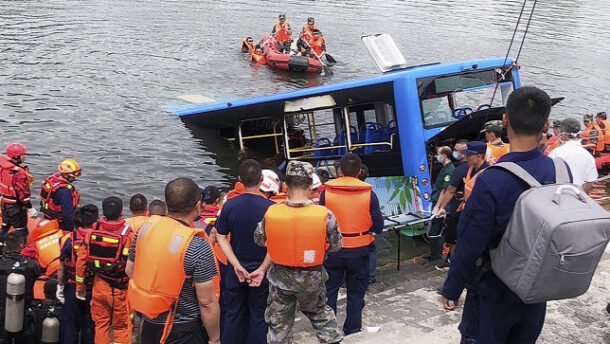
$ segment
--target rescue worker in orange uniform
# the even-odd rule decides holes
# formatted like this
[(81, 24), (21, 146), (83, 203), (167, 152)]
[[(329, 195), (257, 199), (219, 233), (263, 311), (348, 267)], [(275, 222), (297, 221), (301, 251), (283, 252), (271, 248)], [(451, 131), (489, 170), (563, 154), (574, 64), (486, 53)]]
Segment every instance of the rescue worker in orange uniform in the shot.
[(584, 117), (583, 122), (585, 126), (585, 130), (581, 131), (580, 136), (582, 141), (583, 147), (591, 151), (594, 156), (598, 156), (602, 152), (604, 151), (605, 145), (605, 139), (603, 131), (597, 123), (593, 119), (593, 114), (585, 114)]
[(358, 155), (349, 152), (341, 158), (340, 163), (339, 178), (326, 183), (325, 189), (322, 193), (320, 199), (320, 205), (324, 205), (336, 216), (343, 239), (342, 249), (338, 252), (329, 254), (324, 266), (330, 276), (326, 284), (327, 289), (328, 305), (336, 312), (338, 291), (344, 279), (347, 289), (347, 314), (343, 329), (345, 336), (362, 330), (362, 311), (365, 305), (364, 296), (369, 284), (369, 246), (374, 240), (370, 232), (380, 233), (383, 228), (383, 219), (379, 205), (378, 198), (372, 190), (373, 186), (358, 179), (362, 162)]
[(243, 39), (240, 50), (244, 53), (252, 53), (254, 49), (254, 47), (253, 38), (249, 36)]
[[(307, 48), (309, 43), (313, 38), (313, 30), (320, 30), (316, 24), (315, 26), (315, 21), (313, 17), (309, 17), (307, 20), (307, 23), (303, 28), (301, 32), (297, 41), (297, 47), (298, 51), (303, 52)], [(303, 42), (306, 41), (307, 43)]]
[(601, 129), (603, 130), (605, 147), (604, 148), (604, 152), (609, 152), (610, 150), (610, 122), (608, 119), (607, 121), (607, 116), (606, 112), (600, 112), (596, 114), (596, 122)]
[(560, 125), (561, 121), (560, 120), (556, 120), (552, 122), (553, 133), (551, 137), (547, 139), (546, 144), (546, 146), (544, 150), (544, 155), (548, 155), (552, 150), (556, 148), (562, 144), (562, 142), (559, 138), (560, 130)]
[(269, 207), (264, 218), (259, 224), (254, 234), (254, 240), (258, 245), (268, 247), (266, 260), (272, 262), (268, 271), (269, 287), (269, 299), (264, 318), (269, 325), (267, 343), (273, 344), (292, 343), (292, 331), (297, 303), (302, 313), (309, 318), (321, 343), (339, 343), (344, 336), (338, 326), (334, 312), (326, 303), (326, 290), (325, 283), (328, 277), (323, 265), (327, 252), (338, 252), (342, 247), (342, 238), (335, 217), (327, 208), (315, 204), (310, 200), (314, 169), (310, 163), (297, 161), (289, 161), (286, 171), (286, 180), (288, 197), (285, 202)]
[(87, 233), (83, 242), (77, 252), (76, 277), (76, 298), (86, 301), (86, 275), (93, 275), (93, 281), (91, 307), (92, 318), (95, 323), (95, 344), (120, 343), (132, 343), (132, 323), (127, 298), (127, 285), (129, 279), (125, 273), (128, 251), (133, 239), (132, 230), (122, 218), (123, 202), (117, 197), (112, 196), (105, 199), (102, 203), (103, 217), (93, 225), (93, 230)]
[(143, 224), (147, 221), (149, 217), (148, 210), (148, 202), (145, 196), (139, 193), (133, 195), (130, 200), (129, 209), (132, 215), (130, 218), (125, 219), (126, 222), (136, 234)]
[[(165, 199), (168, 209), (168, 217), (152, 216), (136, 236), (130, 251), (126, 270), (131, 278), (128, 291), (129, 302), (133, 309), (144, 316), (142, 343), (220, 343), (219, 316), (218, 302), (214, 294), (213, 277), (217, 274), (214, 257), (210, 244), (203, 238), (202, 232), (189, 226), (200, 215), (202, 210), (201, 193), (199, 187), (189, 178), (179, 178), (169, 182), (165, 188)], [(233, 330), (239, 332), (241, 328)]]
[(502, 136), (503, 128), (501, 120), (493, 120), (485, 123), (485, 128), (480, 131), (485, 133), (487, 144), (487, 148), (486, 152), (485, 159), (488, 164), (493, 165), (500, 157), (509, 152), (510, 148), (510, 144), (502, 142)]
[(59, 173), (56, 173), (43, 181), (40, 194), (41, 202), (41, 209), (46, 219), (57, 219), (61, 229), (68, 231), (74, 231), (73, 214), (75, 209), (79, 206), (80, 194), (72, 184), (81, 174), (81, 168), (77, 162), (73, 159), (64, 159), (58, 166)]
[(33, 217), (37, 217), (37, 212), (32, 206), (30, 198), (30, 185), (35, 181), (30, 173), (28, 167), (22, 164), (25, 163), (27, 150), (23, 144), (19, 143), (12, 143), (7, 146), (6, 152), (6, 156), (0, 155), (0, 183), (2, 223), (0, 238), (0, 242), (3, 242), (6, 235), (11, 226), (25, 239), (28, 235), (27, 226), (28, 216)]
[(251, 61), (257, 64), (262, 65), (266, 64), (265, 54), (264, 53), (262, 49), (263, 48), (258, 45), (257, 44), (255, 48), (251, 53)]
[(313, 30), (313, 38), (309, 42), (309, 49), (307, 50), (308, 54), (312, 57), (321, 58), (323, 57), (326, 51), (325, 40), (320, 30), (315, 29), (317, 30)]
[(84, 301), (76, 299), (76, 270), (77, 252), (84, 240), (86, 236), (92, 229), (94, 223), (98, 221), (99, 215), (98, 208), (92, 204), (87, 204), (75, 211), (75, 224), (78, 228), (70, 234), (70, 238), (66, 241), (62, 247), (60, 257), (60, 264), (58, 272), (58, 283), (56, 297), (63, 305), (62, 307), (61, 320), (62, 325), (61, 330), (64, 344), (93, 344), (95, 325), (92, 320), (90, 304), (92, 297), (92, 278), (85, 277), (86, 292)]
[(286, 19), (286, 14), (279, 14), (279, 20), (271, 30), (271, 34), (274, 35), (275, 39), (277, 43), (277, 47), (280, 53), (286, 53), (290, 51), (290, 46), (292, 42), (291, 36), (292, 32), (289, 22)]

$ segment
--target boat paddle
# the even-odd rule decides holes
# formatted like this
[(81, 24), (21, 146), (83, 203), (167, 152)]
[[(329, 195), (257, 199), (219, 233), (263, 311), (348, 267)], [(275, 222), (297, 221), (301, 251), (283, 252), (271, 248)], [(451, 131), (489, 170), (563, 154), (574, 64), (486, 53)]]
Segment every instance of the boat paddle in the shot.
[(305, 42), (310, 49), (310, 50), (314, 55), (318, 61), (322, 64), (325, 75), (332, 75), (334, 74), (330, 68), (324, 63), (320, 57), (311, 46), (307, 40), (305, 39), (304, 39), (301, 41)]
[(337, 60), (330, 54), (326, 52), (324, 52), (324, 56), (325, 56), (328, 63), (332, 64), (336, 64), (337, 62)]

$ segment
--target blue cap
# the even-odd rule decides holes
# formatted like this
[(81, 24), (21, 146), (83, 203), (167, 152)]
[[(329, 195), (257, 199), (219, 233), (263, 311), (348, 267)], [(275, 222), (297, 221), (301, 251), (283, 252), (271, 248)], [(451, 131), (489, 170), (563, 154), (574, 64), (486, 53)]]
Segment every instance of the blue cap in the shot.
[(466, 155), (481, 154), (485, 154), (487, 149), (487, 147), (486, 143), (478, 141), (471, 141), (467, 143), (467, 147), (466, 149), (461, 151), (462, 154)]

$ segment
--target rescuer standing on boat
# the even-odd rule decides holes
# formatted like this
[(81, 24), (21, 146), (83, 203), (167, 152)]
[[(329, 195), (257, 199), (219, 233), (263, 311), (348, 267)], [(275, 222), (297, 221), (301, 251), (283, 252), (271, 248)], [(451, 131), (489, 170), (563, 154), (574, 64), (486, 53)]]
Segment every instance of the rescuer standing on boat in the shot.
[(6, 156), (0, 156), (0, 185), (2, 216), (2, 226), (0, 236), (0, 242), (3, 242), (7, 232), (11, 226), (24, 238), (28, 236), (27, 225), (27, 217), (37, 217), (37, 212), (32, 206), (30, 199), (30, 186), (34, 181), (33, 177), (30, 175), (28, 167), (21, 165), (25, 162), (27, 150), (25, 146), (20, 143), (12, 143), (7, 146), (6, 152)]
[(40, 194), (41, 200), (41, 209), (46, 219), (57, 219), (61, 229), (68, 231), (73, 231), (74, 227), (73, 218), (74, 210), (78, 207), (80, 199), (80, 194), (72, 184), (81, 174), (81, 169), (78, 163), (73, 159), (65, 159), (58, 166), (59, 173), (56, 173), (43, 181)]
[[(546, 307), (546, 303), (526, 304), (500, 280), (489, 266), (489, 248), (502, 237), (513, 212), (517, 198), (528, 188), (519, 178), (504, 170), (491, 168), (480, 174), (462, 213), (458, 230), (458, 245), (452, 258), (449, 273), (442, 290), (443, 306), (446, 310), (455, 310), (460, 296), (466, 287), (467, 291), (461, 322), (459, 328), (462, 335), (462, 343), (535, 343), (543, 327)], [(503, 123), (507, 130), (511, 145), (511, 152), (500, 158), (499, 162), (514, 162), (524, 169), (542, 184), (555, 183), (555, 168), (552, 160), (544, 156), (538, 148), (539, 139), (542, 132), (546, 132), (551, 105), (551, 100), (545, 92), (535, 87), (522, 87), (512, 92), (507, 101)], [(516, 267), (506, 266), (506, 270)]]
[(340, 158), (340, 178), (327, 182), (320, 198), (320, 205), (325, 205), (336, 217), (343, 239), (342, 250), (329, 254), (324, 266), (330, 276), (326, 284), (327, 289), (328, 305), (336, 312), (336, 304), (339, 289), (344, 279), (347, 287), (347, 314), (343, 329), (345, 336), (361, 331), (362, 321), (362, 311), (365, 305), (364, 298), (368, 285), (369, 255), (369, 245), (374, 241), (371, 232), (380, 233), (383, 228), (383, 220), (377, 197), (372, 190), (373, 186), (358, 179), (362, 162), (359, 156), (353, 153), (349, 153)]
[(582, 140), (583, 147), (584, 147), (592, 152), (594, 156), (598, 156), (602, 151), (603, 153), (605, 147), (604, 140), (604, 135), (602, 130), (599, 126), (593, 119), (593, 114), (585, 114), (583, 120), (585, 126), (585, 130), (581, 131), (580, 136)]
[(291, 35), (292, 33), (291, 28), (289, 23), (286, 19), (286, 14), (279, 14), (279, 20), (271, 30), (271, 34), (275, 36), (275, 39), (277, 43), (277, 47), (280, 53), (286, 53), (290, 51), (290, 46), (292, 42)]
[[(217, 273), (214, 257), (210, 245), (204, 238), (201, 231), (195, 229), (190, 226), (202, 210), (201, 193), (195, 182), (187, 178), (178, 178), (169, 182), (165, 188), (165, 199), (168, 209), (168, 216), (151, 216), (138, 233), (130, 250), (126, 271), (131, 278), (128, 291), (129, 301), (132, 308), (144, 316), (142, 331), (142, 343), (169, 343), (219, 343), (220, 334), (219, 325), (219, 309), (212, 280)], [(235, 327), (234, 332), (240, 331)]]
[(603, 152), (610, 152), (610, 121), (607, 120), (607, 116), (606, 112), (600, 112), (596, 114), (596, 122), (601, 129), (603, 130), (605, 147)]
[(502, 141), (502, 136), (503, 128), (501, 120), (493, 120), (485, 123), (485, 127), (481, 132), (485, 134), (487, 145), (485, 160), (488, 164), (493, 165), (500, 157), (509, 152), (510, 148), (510, 145)]
[(303, 27), (301, 32), (297, 41), (297, 48), (299, 52), (303, 52), (307, 48), (309, 43), (313, 38), (313, 30), (320, 30), (316, 24), (315, 26), (315, 19), (312, 17), (308, 17), (307, 24)]
[(254, 236), (255, 241), (258, 245), (267, 247), (267, 258), (272, 262), (268, 275), (270, 288), (268, 305), (265, 314), (265, 319), (269, 326), (267, 342), (271, 344), (292, 343), (292, 327), (294, 323), (297, 303), (301, 312), (309, 318), (321, 343), (338, 343), (343, 337), (332, 309), (326, 303), (326, 289), (325, 285), (328, 275), (323, 267), (326, 251), (335, 252), (341, 250), (342, 240), (334, 215), (325, 207), (316, 205), (310, 200), (314, 169), (310, 163), (297, 161), (289, 161), (286, 171), (286, 180), (288, 199), (281, 204), (272, 205), (267, 211), (263, 220), (259, 224)]

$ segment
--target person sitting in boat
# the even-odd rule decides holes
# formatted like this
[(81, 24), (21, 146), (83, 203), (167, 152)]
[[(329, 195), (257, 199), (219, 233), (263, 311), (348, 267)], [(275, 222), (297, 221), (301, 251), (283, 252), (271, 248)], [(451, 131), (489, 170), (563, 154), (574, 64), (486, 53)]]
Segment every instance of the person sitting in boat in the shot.
[(586, 128), (580, 134), (581, 140), (584, 147), (592, 152), (596, 156), (604, 150), (604, 135), (602, 130), (599, 125), (595, 122), (593, 118), (593, 114), (585, 114), (584, 117), (583, 122)]
[(325, 40), (320, 30), (316, 29), (313, 32), (313, 37), (309, 43), (309, 46), (307, 50), (307, 54), (311, 57), (315, 57), (320, 58), (324, 55), (326, 51)]
[(290, 46), (292, 42), (291, 35), (292, 33), (291, 28), (289, 23), (286, 19), (286, 14), (279, 14), (279, 20), (272, 29), (271, 34), (274, 35), (277, 45), (278, 50), (282, 53), (286, 53), (290, 51)]
[(596, 122), (601, 129), (602, 129), (604, 136), (604, 143), (605, 145), (604, 152), (610, 152), (610, 122), (608, 119), (607, 121), (607, 116), (606, 112), (598, 112), (596, 116)]
[(266, 64), (266, 60), (261, 46), (257, 44), (253, 52), (252, 50), (251, 57), (251, 61), (256, 63), (257, 64), (262, 65)]
[(307, 43), (310, 43), (313, 38), (313, 31), (319, 29), (317, 25), (315, 25), (315, 21), (313, 17), (309, 17), (307, 20), (307, 23), (303, 28), (299, 36), (297, 43), (297, 48), (299, 52), (303, 52), (307, 49), (308, 45)]
[(246, 53), (251, 53), (254, 51), (254, 47), (253, 38), (250, 36), (247, 37), (243, 39), (241, 46), (241, 52)]

